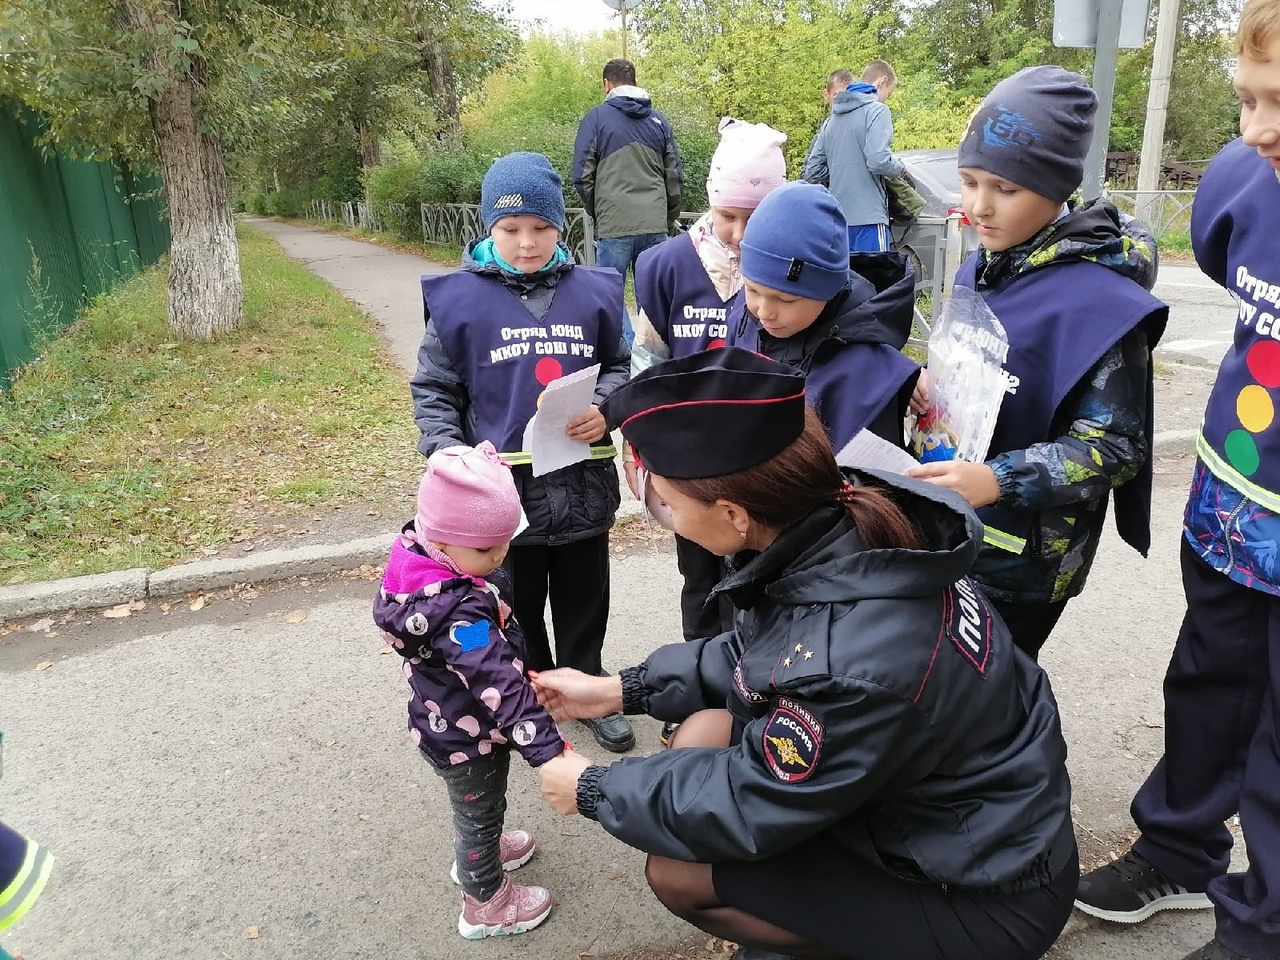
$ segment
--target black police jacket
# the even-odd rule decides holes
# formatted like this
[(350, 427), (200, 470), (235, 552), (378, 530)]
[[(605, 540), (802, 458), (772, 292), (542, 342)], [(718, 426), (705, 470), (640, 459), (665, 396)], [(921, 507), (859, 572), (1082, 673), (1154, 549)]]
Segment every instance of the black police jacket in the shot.
[(853, 482), (884, 487), (922, 530), (927, 549), (866, 549), (845, 508), (834, 504), (819, 508), (791, 527), (717, 586), (739, 609), (733, 631), (711, 639), (665, 645), (639, 666), (622, 671), (625, 711), (678, 721), (703, 708), (727, 706), (736, 718), (734, 741), (727, 749), (677, 749), (585, 770), (579, 781), (578, 810), (633, 847), (690, 863), (765, 859), (819, 833), (897, 878), (1013, 892), (1043, 886), (1065, 866), (1074, 852), (1065, 747), (1054, 697), (1044, 671), (1014, 648), (1005, 629), (967, 573), (981, 543), (981, 526), (967, 504), (947, 490), (901, 477), (857, 472)]

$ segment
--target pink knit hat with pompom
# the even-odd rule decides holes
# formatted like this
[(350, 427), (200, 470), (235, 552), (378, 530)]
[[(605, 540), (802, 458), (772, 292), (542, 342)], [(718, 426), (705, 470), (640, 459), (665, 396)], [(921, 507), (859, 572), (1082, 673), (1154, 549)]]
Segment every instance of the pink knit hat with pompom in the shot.
[(786, 181), (785, 161), (780, 147), (788, 139), (785, 134), (763, 123), (752, 123), (725, 117), (719, 125), (721, 140), (711, 159), (707, 184), (707, 194), (710, 206), (754, 209), (769, 192)]
[(509, 542), (520, 524), (521, 506), (510, 468), (498, 455), (492, 443), (484, 441), (475, 447), (451, 446), (438, 450), (428, 458), (426, 471), (419, 486), (415, 524), (419, 537), (439, 543), (483, 549)]

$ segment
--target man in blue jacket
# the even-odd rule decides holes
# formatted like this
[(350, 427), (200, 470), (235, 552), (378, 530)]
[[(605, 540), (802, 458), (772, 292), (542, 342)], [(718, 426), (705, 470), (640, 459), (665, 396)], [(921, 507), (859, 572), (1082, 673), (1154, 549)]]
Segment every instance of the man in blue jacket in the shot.
[(827, 186), (840, 204), (848, 226), (850, 252), (880, 252), (889, 250), (888, 205), (883, 178), (901, 176), (906, 168), (891, 152), (893, 130), (890, 112), (885, 103), (896, 85), (896, 74), (887, 62), (875, 59), (863, 72), (859, 82), (851, 83), (832, 100), (832, 111), (817, 135), (804, 164), (802, 179)]
[[(682, 195), (683, 173), (669, 121), (653, 108), (648, 92), (636, 86), (635, 66), (628, 60), (613, 59), (603, 69), (604, 102), (591, 109), (580, 122), (576, 138), (572, 179), (586, 211), (595, 220), (597, 266), (614, 268), (625, 278), (640, 252), (666, 239), (678, 220)], [(624, 336), (629, 347), (635, 336), (629, 315), (624, 312)]]

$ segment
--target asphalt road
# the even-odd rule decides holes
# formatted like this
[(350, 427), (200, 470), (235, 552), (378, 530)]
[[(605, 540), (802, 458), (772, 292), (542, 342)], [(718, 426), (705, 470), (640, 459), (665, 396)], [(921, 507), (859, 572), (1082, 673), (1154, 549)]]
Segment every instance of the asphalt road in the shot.
[(1236, 320), (1236, 303), (1226, 291), (1201, 273), (1196, 265), (1163, 263), (1160, 267), (1154, 294), (1170, 306), (1169, 324), (1156, 354), (1167, 359), (1211, 364), (1216, 367), (1232, 341)]
[[(370, 620), (372, 581), (337, 578), (214, 595), (201, 610), (151, 605), (124, 620), (89, 614), (0, 636), (0, 725), (7, 736), (0, 816), (51, 846), (58, 859), (50, 889), (28, 917), (0, 937), (0, 946), (35, 960), (294, 960), (524, 958), (560, 960), (625, 952), (629, 959), (692, 957), (706, 940), (662, 910), (644, 885), (642, 857), (580, 818), (557, 818), (543, 804), (529, 769), (514, 762), (508, 823), (533, 829), (542, 846), (521, 877), (551, 887), (559, 905), (542, 929), (514, 940), (465, 941), (456, 934), (457, 894), (448, 877), (451, 829), (444, 791), (404, 736), (405, 685), (395, 656), (384, 656)], [(1191, 459), (1161, 456), (1156, 465), (1154, 549), (1145, 561), (1108, 531), (1087, 589), (1069, 608), (1043, 655), (1061, 705), (1069, 745), (1077, 832), (1088, 861), (1125, 849), (1131, 830), (1127, 801), (1162, 751), (1161, 679), (1183, 609), (1176, 551)], [(272, 225), (289, 249), (394, 329), (383, 313), (397, 311), (404, 333), (396, 354), (409, 366), (422, 320), (414, 311), (419, 260), (353, 241)], [(644, 542), (613, 559), (614, 602), (604, 660), (614, 669), (638, 661), (657, 645), (678, 638), (677, 575), (669, 541)], [(1061, 960), (1178, 960), (1211, 935), (1211, 915), (1201, 912), (1159, 918), (1131, 930), (1075, 918), (1051, 955)], [(1203, 362), (1225, 349), (1233, 316), (1191, 268), (1165, 267), (1158, 290), (1176, 309), (1164, 351), (1193, 338), (1212, 342), (1180, 351)], [(1213, 376), (1210, 370), (1170, 363), (1157, 384), (1158, 429), (1194, 427)], [(576, 726), (569, 736), (596, 760), (610, 759)], [(657, 749), (657, 724), (641, 720), (640, 751)]]

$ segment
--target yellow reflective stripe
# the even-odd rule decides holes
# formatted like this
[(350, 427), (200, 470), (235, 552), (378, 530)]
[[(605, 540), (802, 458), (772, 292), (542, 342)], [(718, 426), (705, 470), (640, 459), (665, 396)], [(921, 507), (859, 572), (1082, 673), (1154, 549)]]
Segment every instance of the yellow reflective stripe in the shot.
[(1280, 513), (1280, 495), (1254, 484), (1222, 460), (1210, 444), (1202, 430), (1197, 441), (1197, 453), (1214, 474), (1221, 480), (1227, 483), (1255, 502), (1272, 512)]
[(47, 882), (53, 866), (53, 857), (49, 852), (28, 840), (25, 860), (16, 878), (4, 891), (0, 891), (0, 932), (15, 923), (28, 912), (42, 892)]
[(1025, 549), (1027, 541), (990, 526), (984, 526), (984, 542), (997, 548), (1020, 555)]
[[(516, 451), (512, 452), (501, 452), (497, 455), (510, 465), (526, 465), (532, 463), (532, 453), (528, 451)], [(618, 451), (615, 445), (611, 443), (607, 446), (591, 447), (590, 460), (601, 460), (610, 459), (616, 456)]]

